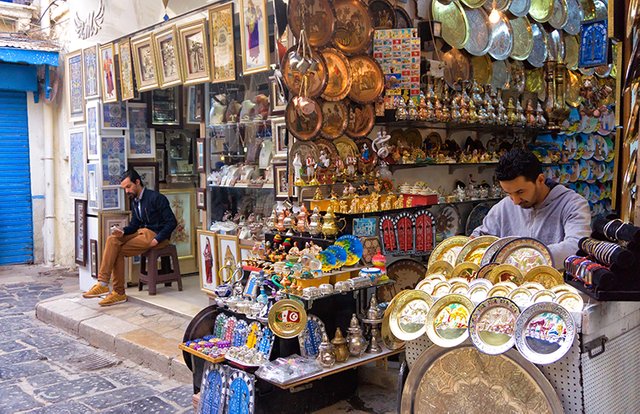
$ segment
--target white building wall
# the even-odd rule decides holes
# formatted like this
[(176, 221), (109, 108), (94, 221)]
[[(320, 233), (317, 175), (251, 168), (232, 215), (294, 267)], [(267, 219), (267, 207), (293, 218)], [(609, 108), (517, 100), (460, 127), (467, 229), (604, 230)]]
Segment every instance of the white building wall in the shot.
[(44, 143), (45, 139), (52, 139), (52, 137), (45, 137), (43, 126), (43, 106), (46, 105), (41, 99), (36, 105), (33, 93), (29, 92), (27, 97), (29, 135), (30, 167), (31, 177), (32, 212), (34, 247), (34, 263), (44, 263), (44, 249), (43, 230), (45, 214), (45, 185), (46, 181), (44, 173)]

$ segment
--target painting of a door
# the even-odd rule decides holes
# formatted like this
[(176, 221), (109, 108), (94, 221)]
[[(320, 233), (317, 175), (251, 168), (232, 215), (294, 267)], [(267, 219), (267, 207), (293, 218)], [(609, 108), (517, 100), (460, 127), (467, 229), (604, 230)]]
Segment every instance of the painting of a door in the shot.
[(413, 233), (413, 224), (412, 217), (405, 213), (401, 213), (396, 219), (396, 226), (398, 245), (398, 249), (401, 253), (408, 254), (412, 254), (414, 250)]
[(415, 242), (416, 246), (415, 250), (416, 254), (423, 254), (431, 252), (434, 246), (435, 231), (434, 224), (434, 217), (427, 211), (423, 211), (416, 214), (415, 223), (416, 227), (415, 238)]
[(384, 253), (389, 254), (394, 253), (397, 249), (396, 236), (394, 226), (392, 221), (390, 217), (383, 217), (380, 221), (380, 227), (383, 245)]

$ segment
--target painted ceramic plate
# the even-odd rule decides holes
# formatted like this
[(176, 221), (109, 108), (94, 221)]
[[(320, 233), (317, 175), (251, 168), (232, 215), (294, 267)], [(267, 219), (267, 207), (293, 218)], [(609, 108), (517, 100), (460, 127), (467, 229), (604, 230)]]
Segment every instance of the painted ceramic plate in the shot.
[(529, 289), (522, 287), (518, 287), (510, 292), (507, 296), (508, 299), (510, 299), (518, 305), (520, 309), (524, 309), (528, 307), (531, 303), (532, 293)]
[(426, 326), (427, 316), (430, 308), (433, 304), (433, 300), (430, 295), (420, 290), (412, 290), (397, 300), (393, 310), (390, 315), (389, 326), (392, 334), (399, 339), (405, 341), (413, 340), (418, 338), (424, 334), (427, 328)]
[(435, 285), (441, 282), (441, 280), (433, 279), (425, 279), (421, 281), (416, 285), (415, 290), (420, 290), (432, 296)]
[[(310, 98), (315, 98), (320, 96), (327, 86), (328, 74), (327, 66), (323, 54), (315, 53), (311, 59), (314, 63), (312, 66), (313, 69), (309, 68), (305, 73), (307, 81), (307, 85), (306, 96)], [(302, 89), (301, 90), (304, 76), (301, 72), (290, 65), (290, 56), (297, 55), (297, 46), (292, 46), (287, 52), (282, 60), (281, 66), (281, 70), (284, 82), (290, 92), (294, 95), (301, 95)]]
[(346, 250), (341, 246), (337, 245), (333, 244), (335, 245), (328, 246), (325, 250), (332, 252), (336, 258), (336, 267), (340, 267), (344, 266), (347, 260), (348, 255)]
[(556, 294), (549, 290), (543, 289), (533, 294), (531, 300), (533, 303), (548, 302), (554, 302), (556, 298)]
[(579, 293), (567, 291), (556, 296), (555, 302), (562, 306), (570, 312), (574, 312), (581, 313), (584, 306), (584, 302), (582, 298)]
[(269, 327), (273, 333), (279, 337), (286, 339), (292, 338), (300, 334), (306, 325), (307, 317), (306, 311), (301, 303), (297, 301), (289, 299), (283, 299), (278, 301), (269, 309), (268, 320)]
[(490, 245), (486, 250), (482, 258), (480, 265), (484, 266), (492, 262), (492, 260), (496, 252), (498, 251), (505, 245), (511, 241), (519, 238), (515, 236), (507, 236), (509, 237), (504, 237), (497, 240)]
[(471, 315), (469, 321), (469, 335), (472, 343), (482, 352), (491, 355), (498, 355), (507, 351), (512, 348), (515, 342), (515, 329), (516, 321), (520, 313), (519, 307), (512, 301), (506, 298), (498, 297), (493, 297), (485, 300), (476, 306)]
[(337, 16), (333, 41), (337, 49), (348, 55), (354, 55), (360, 53), (364, 53), (369, 47), (372, 39), (373, 31), (372, 22), (365, 3), (358, 0), (334, 0), (333, 5)]
[(349, 61), (351, 68), (351, 76), (352, 80), (351, 87), (348, 94), (349, 98), (353, 101), (362, 104), (372, 103), (381, 95), (384, 89), (384, 76), (380, 65), (371, 57), (367, 55), (358, 55), (350, 58)]
[(457, 2), (452, 2), (444, 4), (434, 0), (431, 4), (432, 19), (441, 22), (441, 35), (443, 40), (452, 47), (456, 49), (461, 49), (466, 45), (469, 35), (469, 25), (463, 7)]
[(345, 263), (346, 266), (352, 266), (358, 263), (362, 257), (363, 251), (363, 247), (362, 243), (358, 237), (351, 235), (344, 235), (339, 237), (334, 244), (343, 247), (347, 252), (347, 259)]
[(411, 17), (405, 9), (399, 6), (395, 7), (396, 20), (396, 24), (395, 28), (397, 29), (408, 28), (412, 28), (414, 25)]
[[(294, 165), (293, 163), (297, 155), (299, 155), (299, 159), (303, 164), (307, 158), (311, 158), (315, 160), (319, 160), (319, 150), (315, 143), (310, 141), (296, 141), (291, 145), (289, 153), (289, 170), (294, 172)], [(309, 181), (314, 177), (305, 177)]]
[(469, 290), (469, 285), (465, 280), (464, 282), (461, 281), (452, 283), (451, 282), (450, 293), (454, 294), (467, 295)]
[(518, 285), (522, 283), (523, 278), (521, 273), (519, 269), (514, 266), (510, 264), (500, 264), (491, 270), (489, 274), (486, 278), (490, 281), (495, 284), (502, 282), (512, 282)]
[(578, 293), (578, 290), (573, 287), (572, 286), (565, 283), (563, 283), (563, 284), (555, 286), (549, 289), (553, 292), (558, 296), (566, 292), (569, 292)]
[(521, 272), (525, 274), (534, 267), (544, 265), (553, 266), (553, 260), (549, 249), (541, 242), (536, 239), (524, 237), (511, 241), (504, 246), (496, 253), (494, 262), (502, 264), (511, 264), (518, 268)]
[(487, 297), (507, 297), (509, 293), (510, 293), (512, 289), (505, 285), (501, 285), (497, 286), (493, 286), (489, 291), (488, 290)]
[(346, 158), (352, 156), (357, 158), (358, 154), (358, 149), (354, 141), (351, 139), (343, 136), (332, 141), (335, 146), (337, 150), (339, 155), (344, 163), (346, 164)]
[(363, 137), (354, 140), (358, 149), (359, 156), (357, 166), (358, 164), (358, 173), (365, 175), (370, 173), (373, 171), (377, 164), (378, 159), (377, 154), (372, 147), (372, 142), (369, 138)]
[(335, 16), (329, 0), (314, 0), (310, 1), (304, 0), (290, 0), (288, 4), (288, 22), (292, 33), (299, 39), (301, 28), (305, 27), (308, 40), (310, 45), (314, 47), (320, 47), (328, 43), (331, 39), (333, 34), (335, 23)]
[(462, 343), (469, 336), (468, 325), (470, 315), (474, 308), (473, 303), (466, 297), (462, 295), (450, 294), (437, 300), (431, 307), (428, 313), (426, 323), (427, 328), (426, 331), (429, 338), (436, 345), (447, 348), (456, 346)]
[(478, 267), (487, 248), (499, 238), (492, 236), (480, 236), (468, 241), (462, 248), (456, 259), (456, 264), (467, 262), (475, 263)]
[(300, 140), (306, 141), (311, 139), (318, 135), (322, 126), (322, 110), (318, 101), (311, 98), (296, 96), (290, 100), (286, 108), (286, 123), (288, 131)]
[(348, 136), (354, 138), (366, 136), (372, 129), (375, 123), (375, 110), (373, 104), (362, 105), (351, 101), (350, 108), (350, 113), (349, 122), (346, 131), (345, 131)]
[(478, 227), (482, 224), (484, 218), (488, 213), (491, 208), (495, 203), (487, 202), (481, 202), (474, 207), (468, 217), (465, 228), (465, 234), (469, 235)]
[(544, 303), (535, 303), (521, 313), (516, 322), (516, 346), (524, 357), (535, 364), (549, 364), (557, 361), (565, 355), (571, 347), (576, 335), (576, 328), (575, 323), (570, 313), (559, 304), (546, 302)]
[(545, 290), (545, 288), (541, 283), (535, 282), (530, 282), (524, 281), (526, 282), (522, 283), (520, 287), (528, 289), (532, 294), (534, 294), (538, 292), (538, 291)]
[(451, 274), (451, 278), (456, 278), (460, 277), (465, 279), (468, 281), (474, 279), (476, 274), (480, 267), (475, 263), (469, 262), (464, 262), (456, 265), (453, 269)]
[(435, 261), (428, 266), (427, 272), (427, 276), (438, 274), (443, 275), (445, 278), (452, 277), (453, 267), (450, 263), (444, 260), (438, 260), (440, 261)]
[(562, 274), (556, 269), (550, 266), (536, 266), (530, 270), (525, 274), (524, 281), (527, 282), (537, 282), (543, 285), (545, 289), (550, 289), (555, 286), (562, 284), (564, 284), (564, 280)]
[(461, 228), (461, 217), (455, 205), (448, 204), (442, 207), (435, 221), (436, 227), (436, 241), (440, 242), (446, 239), (454, 236), (460, 232)]
[(305, 327), (298, 337), (300, 348), (300, 355), (304, 357), (317, 357), (319, 350), (319, 346), (322, 341), (322, 336), (326, 331), (324, 323), (315, 315), (309, 314), (307, 318), (307, 322)]
[(456, 260), (459, 253), (463, 246), (469, 241), (469, 237), (465, 236), (455, 236), (449, 238), (438, 244), (431, 254), (428, 261), (429, 265), (438, 260), (444, 260), (455, 266), (456, 264)]
[(326, 63), (328, 76), (327, 80), (327, 84), (321, 97), (327, 101), (338, 101), (347, 96), (351, 87), (352, 78), (351, 77), (351, 67), (349, 61), (339, 50), (332, 48), (325, 48), (321, 53)]

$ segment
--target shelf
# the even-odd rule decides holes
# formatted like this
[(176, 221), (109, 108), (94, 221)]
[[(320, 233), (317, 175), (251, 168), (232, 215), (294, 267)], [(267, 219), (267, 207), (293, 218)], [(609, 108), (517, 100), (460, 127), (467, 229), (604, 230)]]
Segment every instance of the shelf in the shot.
[[(449, 171), (451, 174), (451, 171), (458, 168), (473, 167), (473, 166), (478, 167), (480, 171), (487, 168), (491, 168), (497, 166), (498, 162), (479, 162), (475, 163), (469, 162), (465, 163), (457, 162), (449, 162), (445, 163), (423, 163), (401, 164), (388, 164), (389, 169), (393, 172), (396, 170), (402, 169), (421, 168), (435, 166), (449, 166)], [(559, 166), (566, 165), (570, 165), (570, 163), (542, 163), (541, 166), (544, 167)]]
[[(372, 285), (366, 286), (358, 287), (354, 289), (342, 292), (334, 292), (330, 294), (321, 296), (313, 297), (314, 298), (289, 293), (288, 295), (304, 301), (310, 301), (310, 302), (323, 299), (334, 296), (346, 294), (353, 292), (359, 291), (364, 289), (375, 288), (383, 286), (390, 285), (395, 283), (395, 281), (391, 279), (386, 280), (386, 281)], [(343, 273), (344, 271), (339, 271), (323, 274), (323, 276), (328, 275), (339, 273)], [(364, 268), (362, 267), (356, 268), (350, 270), (358, 270)]]
[(188, 347), (181, 343), (181, 344), (178, 345), (178, 348), (197, 357), (213, 363), (216, 364), (225, 361), (225, 357), (221, 356), (216, 358), (210, 357), (210, 356), (197, 351), (193, 349)]
[(494, 198), (478, 199), (459, 201), (439, 203), (428, 205), (415, 206), (398, 209), (385, 210), (381, 211), (364, 213), (346, 213), (334, 212), (335, 215), (343, 216), (353, 218), (371, 216), (375, 216), (385, 214), (391, 214), (400, 212), (405, 211), (408, 209), (414, 209), (429, 208), (434, 206), (445, 205), (454, 204), (452, 205), (475, 203), (486, 202), (501, 201), (504, 197)]
[(322, 371), (285, 383), (280, 383), (257, 376), (258, 377), (282, 389), (290, 389), (337, 373), (386, 358), (390, 356), (404, 352), (404, 349), (388, 350), (381, 346), (384, 350), (380, 353), (374, 354), (363, 354), (363, 356), (356, 358), (351, 357), (343, 363), (336, 363), (332, 368), (323, 368)]
[(241, 185), (229, 186), (215, 185), (208, 183), (207, 186), (209, 188), (222, 188), (243, 189), (254, 189), (258, 190), (261, 189), (274, 191), (274, 187), (272, 186), (259, 186)]
[(376, 125), (381, 126), (385, 126), (389, 128), (402, 127), (409, 127), (425, 129), (431, 129), (448, 130), (453, 129), (493, 133), (502, 133), (517, 132), (533, 134), (539, 134), (561, 132), (560, 128), (556, 129), (501, 125), (495, 125), (475, 123), (459, 123), (455, 122), (441, 123), (415, 120), (397, 121), (393, 119), (377, 118)]

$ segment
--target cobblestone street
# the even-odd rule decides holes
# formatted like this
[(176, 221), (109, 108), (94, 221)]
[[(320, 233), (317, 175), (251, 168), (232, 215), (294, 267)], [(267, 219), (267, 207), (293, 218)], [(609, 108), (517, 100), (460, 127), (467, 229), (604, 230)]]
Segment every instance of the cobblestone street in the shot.
[[(59, 271), (33, 271), (34, 267), (13, 267), (14, 273), (6, 278), (7, 269), (0, 272), (0, 414), (34, 413), (43, 414), (110, 413), (192, 413), (191, 403), (192, 393), (191, 385), (167, 379), (148, 369), (120, 359), (111, 354), (92, 347), (82, 340), (50, 327), (35, 318), (34, 308), (39, 301), (65, 293), (64, 286), (77, 285), (77, 277), (70, 277)], [(31, 269), (32, 276), (20, 277), (21, 269)]]

